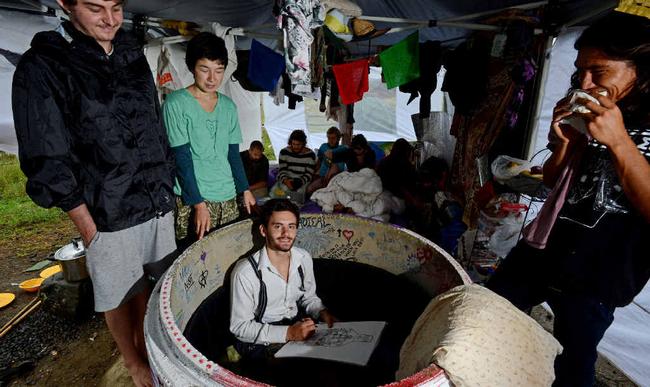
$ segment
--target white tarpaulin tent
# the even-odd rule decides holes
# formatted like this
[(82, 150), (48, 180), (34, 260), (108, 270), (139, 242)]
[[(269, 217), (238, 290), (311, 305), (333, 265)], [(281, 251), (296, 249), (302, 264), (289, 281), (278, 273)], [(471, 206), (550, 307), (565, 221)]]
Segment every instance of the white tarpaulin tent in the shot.
[[(372, 51), (371, 46), (392, 44), (402, 39), (416, 28), (420, 31), (420, 40), (438, 40), (455, 44), (470, 32), (470, 28), (484, 29), (488, 27), (475, 24), (474, 19), (482, 13), (514, 6), (524, 7), (545, 5), (546, 1), (516, 0), (487, 0), (478, 2), (471, 0), (441, 0), (433, 2), (425, 0), (396, 1), (392, 0), (355, 0), (365, 15), (370, 17), (400, 19), (398, 25), (376, 20), (377, 28), (407, 26), (402, 31), (384, 35), (369, 42), (350, 44), (351, 51), (360, 53)], [(163, 2), (152, 0), (133, 0), (126, 3), (126, 10), (130, 15), (141, 14), (149, 17), (191, 21), (206, 25), (212, 22), (217, 22), (224, 26), (251, 28), (266, 26), (259, 31), (278, 34), (274, 26), (274, 18), (272, 14), (274, 0), (242, 0), (234, 1), (176, 0)], [(0, 8), (0, 48), (20, 54), (28, 48), (31, 38), (36, 31), (52, 29), (59, 23), (56, 18), (12, 12)], [(10, 79), (14, 68), (3, 61), (0, 65), (0, 150), (16, 153), (16, 142), (12, 124), (12, 115), (10, 111)], [(413, 139), (411, 121), (407, 116), (418, 105), (415, 101), (401, 111), (395, 110), (396, 123), (392, 128), (394, 135), (391, 140), (401, 137)], [(567, 20), (577, 14), (582, 14), (595, 7), (590, 0), (562, 1), (563, 10), (557, 14)], [(54, 10), (59, 8), (55, 0), (30, 1), (12, 0), (0, 0), (0, 7), (23, 9), (35, 4), (34, 11), (42, 11), (39, 3)], [(378, 141), (385, 140), (388, 136), (373, 133), (392, 133), (377, 129), (375, 124), (364, 125), (362, 119), (355, 127), (356, 132), (372, 131), (368, 138)], [(259, 136), (260, 127), (253, 122), (241, 123), (244, 130), (244, 144)], [(251, 41), (246, 38), (238, 38), (236, 47), (247, 50)], [(246, 106), (240, 105), (242, 100), (235, 98), (241, 111), (253, 107), (253, 102)], [(321, 142), (320, 138), (309, 138), (313, 146)], [(402, 103), (398, 93), (396, 107), (405, 107)], [(615, 4), (613, 0), (598, 3), (601, 9), (605, 3)], [(432, 108), (439, 104), (440, 98), (432, 101)], [(229, 94), (236, 95), (242, 90), (231, 90)], [(258, 114), (246, 114), (243, 121)], [(228, 95), (229, 91), (224, 85), (223, 91)], [(275, 43), (267, 41), (271, 48)], [(361, 118), (364, 112), (357, 112)], [(428, 27), (429, 23), (438, 27)]]

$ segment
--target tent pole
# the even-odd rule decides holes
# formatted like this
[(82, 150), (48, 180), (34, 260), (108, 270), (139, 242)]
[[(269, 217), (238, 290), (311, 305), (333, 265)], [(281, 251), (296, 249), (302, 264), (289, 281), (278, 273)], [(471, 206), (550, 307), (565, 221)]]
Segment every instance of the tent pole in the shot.
[(452, 27), (472, 30), (489, 31), (499, 31), (503, 29), (503, 27), (499, 26), (479, 24), (473, 23), (453, 22), (443, 21), (437, 21), (436, 26), (448, 27)]
[(48, 14), (51, 12), (51, 8), (41, 4), (37, 1), (31, 0), (21, 0), (20, 3), (16, 3), (0, 4), (0, 7), (4, 9), (16, 11), (24, 11), (36, 13)]
[(541, 64), (541, 73), (537, 84), (535, 98), (535, 105), (531, 120), (529, 120), (529, 126), (525, 145), (524, 156), (529, 161), (533, 155), (534, 149), (533, 143), (537, 136), (538, 127), (537, 124), (540, 118), (541, 111), (543, 100), (541, 94), (548, 77), (549, 69), (549, 65), (551, 52), (555, 38), (554, 36), (548, 36), (544, 47), (543, 60)]
[(412, 24), (410, 28), (417, 27), (431, 27), (438, 26), (462, 28), (466, 29), (490, 31), (501, 30), (501, 27), (497, 26), (480, 24), (475, 23), (451, 22), (444, 20), (421, 20), (403, 19), (386, 17), (370, 16), (364, 16), (359, 17), (365, 20), (382, 22)]
[(482, 12), (446, 19), (444, 21), (459, 21), (478, 18), (480, 17), (487, 16), (507, 10), (514, 9), (524, 10), (533, 9), (547, 5), (549, 1), (541, 1), (525, 4), (502, 8), (489, 11)]
[[(442, 25), (442, 22), (449, 26), (458, 26), (453, 24), (447, 24), (454, 22), (459, 22), (480, 17), (486, 16), (503, 11), (511, 9), (517, 9), (524, 10), (537, 8), (548, 4), (547, 0), (532, 3), (508, 7), (477, 13), (442, 20), (434, 21), (437, 25)], [(418, 24), (427, 25), (428, 27), (432, 21), (428, 20), (419, 20), (400, 18), (384, 17), (363, 15), (359, 17), (365, 20), (372, 21), (395, 23)], [(467, 23), (466, 26), (484, 26), (480, 24)], [(470, 28), (468, 27), (459, 27), (462, 28)], [(463, 23), (459, 23), (459, 25), (463, 25)]]

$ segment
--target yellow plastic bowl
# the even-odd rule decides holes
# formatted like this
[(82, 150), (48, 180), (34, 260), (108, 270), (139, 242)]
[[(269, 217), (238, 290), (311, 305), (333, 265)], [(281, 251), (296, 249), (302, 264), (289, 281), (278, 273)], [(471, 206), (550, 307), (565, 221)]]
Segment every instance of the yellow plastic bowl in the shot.
[(15, 299), (15, 295), (12, 293), (0, 293), (0, 308), (2, 308), (10, 304)]
[(58, 264), (55, 265), (47, 268), (42, 271), (41, 271), (39, 276), (44, 279), (45, 279), (61, 271), (61, 266)]
[(28, 292), (35, 292), (39, 290), (41, 285), (44, 280), (44, 278), (32, 278), (34, 279), (29, 279), (22, 282), (19, 285), (20, 288)]

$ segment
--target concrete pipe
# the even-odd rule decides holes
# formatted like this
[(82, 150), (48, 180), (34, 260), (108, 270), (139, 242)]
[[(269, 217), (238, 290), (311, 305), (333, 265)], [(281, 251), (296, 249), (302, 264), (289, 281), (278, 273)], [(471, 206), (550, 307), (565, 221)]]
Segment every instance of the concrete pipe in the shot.
[[(255, 251), (253, 225), (250, 219), (217, 230), (188, 248), (170, 268), (155, 288), (148, 305), (145, 321), (146, 343), (151, 366), (161, 385), (170, 386), (225, 386), (264, 385), (234, 373), (207, 358), (192, 346), (183, 334), (189, 320), (202, 302), (223, 284), (226, 273), (237, 259)], [(314, 258), (354, 261), (374, 266), (396, 275), (402, 275), (432, 297), (458, 285), (471, 283), (469, 277), (450, 255), (433, 243), (411, 231), (388, 224), (348, 215), (302, 214), (296, 245), (309, 251)], [(402, 381), (397, 381), (394, 385), (417, 385), (430, 379), (438, 371), (433, 365)]]

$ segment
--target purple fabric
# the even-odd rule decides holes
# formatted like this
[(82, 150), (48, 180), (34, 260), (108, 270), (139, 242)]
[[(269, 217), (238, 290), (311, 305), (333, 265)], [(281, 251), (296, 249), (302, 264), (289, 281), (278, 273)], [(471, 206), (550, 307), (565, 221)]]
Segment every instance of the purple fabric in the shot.
[(300, 212), (303, 213), (322, 213), (322, 209), (321, 208), (316, 202), (309, 200), (300, 208)]
[(268, 174), (268, 187), (273, 187), (275, 184), (277, 180), (277, 175), (279, 171), (279, 166), (280, 165), (276, 164), (270, 166)]
[(562, 171), (554, 187), (550, 193), (536, 218), (527, 226), (523, 229), (523, 237), (527, 244), (534, 248), (541, 249), (545, 248), (551, 231), (559, 213), (565, 202), (568, 191), (583, 154), (585, 146), (578, 146), (578, 148), (570, 157), (565, 167)]

